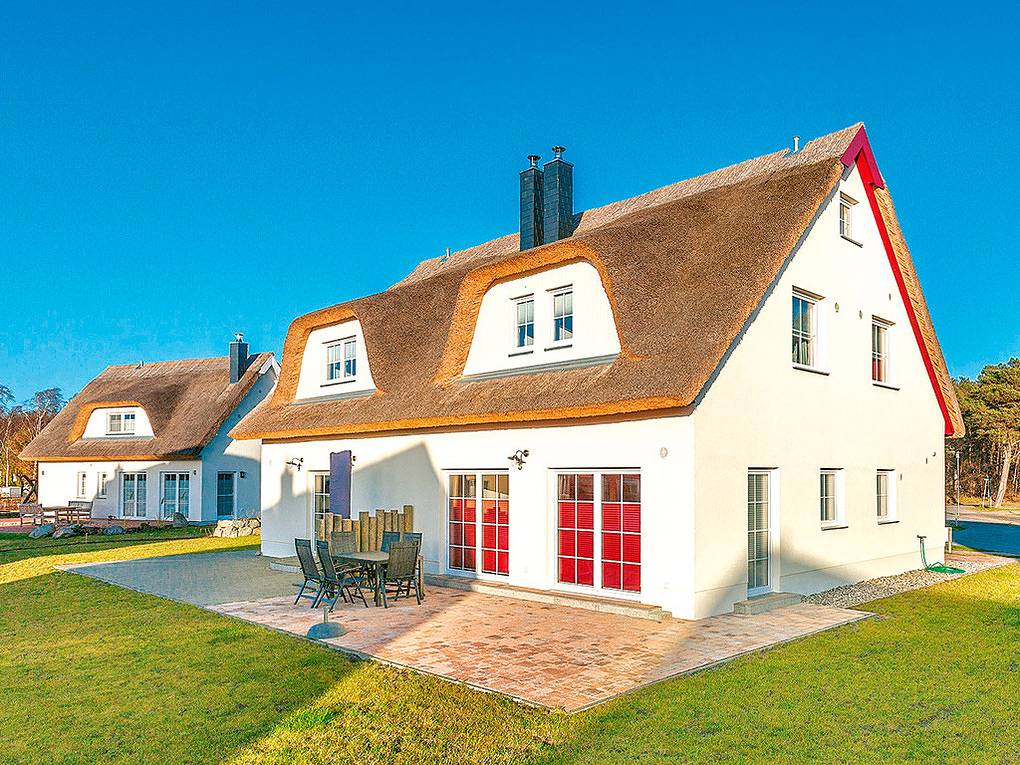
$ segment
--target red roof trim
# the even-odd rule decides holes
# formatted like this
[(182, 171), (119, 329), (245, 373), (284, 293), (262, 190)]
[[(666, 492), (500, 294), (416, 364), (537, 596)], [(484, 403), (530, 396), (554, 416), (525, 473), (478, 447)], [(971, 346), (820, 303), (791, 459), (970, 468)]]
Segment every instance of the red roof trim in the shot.
[(854, 162), (859, 170), (876, 223), (917, 343), (945, 422), (945, 435), (953, 436), (955, 431), (944, 394), (939, 384), (929, 350), (923, 339), (914, 307), (908, 294), (900, 266), (895, 254), (888, 231), (874, 192), (875, 187), (885, 187), (862, 126), (842, 159), (845, 165), (849, 154), (857, 146)]
[[(863, 125), (851, 141), (841, 158), (842, 165), (850, 167), (857, 163), (866, 186), (869, 182), (878, 187), (885, 188), (884, 180), (880, 172)], [(861, 156), (864, 160), (864, 167), (861, 167)]]

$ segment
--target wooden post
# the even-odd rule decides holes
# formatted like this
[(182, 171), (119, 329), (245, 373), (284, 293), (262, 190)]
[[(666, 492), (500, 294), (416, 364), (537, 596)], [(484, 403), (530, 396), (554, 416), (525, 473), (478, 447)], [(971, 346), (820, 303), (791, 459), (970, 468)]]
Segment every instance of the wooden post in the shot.
[(392, 515), (390, 511), (384, 511), (383, 518), (383, 528), (384, 532), (392, 531)]
[(359, 551), (363, 552), (370, 550), (369, 537), (369, 515), (368, 511), (360, 511), (359, 516), (360, 533), (359, 534)]
[(413, 505), (408, 504), (403, 506), (403, 531), (412, 532), (414, 531), (414, 521), (413, 523), (414, 510)]
[(324, 539), (327, 541), (331, 540), (334, 523), (334, 515), (331, 513), (326, 513), (324, 520), (325, 520), (324, 527)]
[(373, 550), (380, 550), (382, 545), (383, 519), (385, 513), (385, 509), (376, 509), (375, 515), (376, 523), (374, 531)]

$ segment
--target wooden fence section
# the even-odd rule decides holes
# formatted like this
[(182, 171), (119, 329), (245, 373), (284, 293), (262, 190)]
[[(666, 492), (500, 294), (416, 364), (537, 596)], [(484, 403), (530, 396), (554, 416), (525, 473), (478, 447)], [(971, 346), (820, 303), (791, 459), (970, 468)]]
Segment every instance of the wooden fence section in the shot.
[(324, 537), (328, 539), (332, 531), (352, 531), (356, 534), (358, 552), (381, 549), (383, 531), (412, 532), (414, 527), (413, 518), (414, 510), (412, 505), (404, 505), (402, 511), (378, 509), (373, 514), (368, 511), (361, 511), (356, 519), (345, 519), (327, 513), (324, 519)]

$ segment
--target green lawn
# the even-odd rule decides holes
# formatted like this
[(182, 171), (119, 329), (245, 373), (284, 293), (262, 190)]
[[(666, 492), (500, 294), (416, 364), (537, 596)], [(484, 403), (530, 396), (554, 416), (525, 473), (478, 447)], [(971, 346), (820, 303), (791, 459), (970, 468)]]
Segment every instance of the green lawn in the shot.
[(202, 538), (64, 551), (49, 549), (10, 562), (10, 540), (0, 538), (0, 763), (24, 763), (397, 763), (838, 762), (1015, 763), (1020, 730), (1020, 565), (1013, 565), (868, 605), (883, 617), (803, 640), (693, 676), (663, 683), (576, 716), (541, 711), (434, 679), (350, 659), (307, 642), (194, 608), (51, 570), (69, 557), (107, 559), (237, 547), (254, 541)]

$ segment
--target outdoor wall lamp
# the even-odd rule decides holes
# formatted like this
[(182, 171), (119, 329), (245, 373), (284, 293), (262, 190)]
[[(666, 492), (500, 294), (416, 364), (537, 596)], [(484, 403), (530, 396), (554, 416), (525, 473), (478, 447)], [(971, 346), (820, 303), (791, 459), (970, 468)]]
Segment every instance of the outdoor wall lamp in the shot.
[(285, 462), (286, 465), (294, 467), (298, 471), (300, 471), (302, 467), (304, 459), (302, 456), (297, 458), (293, 458)]
[(517, 450), (514, 454), (509, 456), (508, 460), (515, 462), (518, 470), (522, 470), (525, 464), (525, 460), (529, 455), (529, 451), (525, 449), (526, 450)]

